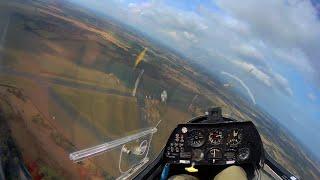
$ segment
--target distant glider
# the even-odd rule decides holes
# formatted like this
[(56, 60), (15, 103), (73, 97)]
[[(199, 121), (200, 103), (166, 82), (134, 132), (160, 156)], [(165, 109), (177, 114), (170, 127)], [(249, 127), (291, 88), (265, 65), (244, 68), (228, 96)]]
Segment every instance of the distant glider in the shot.
[(137, 57), (135, 61), (135, 63), (134, 68), (135, 68), (141, 63), (144, 58), (145, 55), (147, 51), (147, 48), (143, 48), (145, 49), (141, 51), (141, 52)]

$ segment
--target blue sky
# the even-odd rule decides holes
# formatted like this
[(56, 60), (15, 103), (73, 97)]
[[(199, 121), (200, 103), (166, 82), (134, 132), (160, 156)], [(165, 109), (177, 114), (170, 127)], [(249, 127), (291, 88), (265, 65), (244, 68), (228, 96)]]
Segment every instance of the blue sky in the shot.
[[(246, 93), (245, 86), (249, 90), (257, 104), (273, 115), (299, 138), (307, 142), (307, 146), (315, 152), (320, 148), (320, 141), (311, 143), (313, 139), (320, 139), (320, 117), (320, 61), (320, 1), (278, 0), (269, 0), (265, 1), (249, 0), (236, 1), (226, 0), (104, 0), (71, 0), (107, 14), (144, 32), (184, 54), (194, 61), (207, 67), (220, 67), (207, 69), (220, 78), (235, 82), (235, 89)], [(222, 71), (229, 73), (241, 80), (244, 85), (225, 76)], [(248, 93), (248, 101), (253, 102)]]

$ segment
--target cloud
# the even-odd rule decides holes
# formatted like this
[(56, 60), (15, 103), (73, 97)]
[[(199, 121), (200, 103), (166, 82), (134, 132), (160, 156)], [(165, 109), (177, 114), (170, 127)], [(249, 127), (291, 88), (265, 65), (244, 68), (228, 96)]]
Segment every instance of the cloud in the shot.
[(255, 65), (239, 60), (236, 60), (232, 61), (236, 66), (237, 67), (248, 73), (249, 74), (245, 74), (246, 76), (251, 74), (255, 78), (266, 86), (282, 92), (288, 96), (293, 96), (293, 91), (288, 80), (282, 75), (278, 73), (274, 72), (270, 69), (260, 69), (255, 66)]
[(320, 62), (319, 64), (320, 54), (319, 48), (320, 46), (320, 24), (316, 9), (309, 0), (301, 1), (295, 1), (270, 0), (266, 1), (244, 0), (239, 3), (229, 0), (218, 0), (217, 2), (220, 7), (229, 14), (237, 19), (246, 23), (251, 31), (250, 37), (261, 39), (268, 47), (268, 53), (276, 56), (274, 61), (283, 62), (300, 70), (310, 79), (314, 79), (320, 82), (320, 73), (318, 73), (314, 70), (320, 68)]
[(126, 22), (146, 33), (158, 40), (177, 50), (186, 51), (195, 47), (202, 37), (200, 37), (208, 27), (204, 22), (203, 18), (197, 14), (193, 12), (185, 11), (171, 7), (160, 1), (151, 1), (153, 2), (136, 3), (128, 5), (128, 10), (125, 12), (129, 14), (126, 18)]
[(240, 44), (242, 45), (238, 45), (231, 48), (233, 48), (235, 52), (237, 52), (241, 55), (245, 57), (255, 59), (253, 60), (258, 60), (260, 61), (264, 59), (264, 55), (255, 47), (249, 44)]
[(237, 66), (241, 68), (245, 71), (251, 74), (257, 79), (263, 83), (267, 86), (271, 87), (272, 85), (271, 81), (271, 77), (267, 74), (253, 65), (243, 61), (236, 60), (232, 62)]
[(284, 91), (287, 95), (292, 96), (293, 96), (293, 91), (290, 86), (289, 83), (289, 81), (284, 77), (280, 74), (276, 73), (273, 73), (274, 80), (275, 80), (274, 82), (275, 84), (278, 88), (279, 89)]
[(307, 40), (315, 41), (313, 37), (319, 37), (319, 23), (316, 17), (316, 11), (310, 1), (300, 1), (294, 4), (289, 1), (273, 0), (264, 1), (246, 0), (241, 1), (241, 3), (235, 3), (231, 0), (217, 0), (220, 7), (239, 20), (247, 23), (254, 34), (271, 42), (275, 43), (280, 46), (291, 47)]
[(192, 33), (185, 31), (184, 30), (183, 34), (186, 39), (194, 43), (198, 42), (198, 40), (196, 36)]

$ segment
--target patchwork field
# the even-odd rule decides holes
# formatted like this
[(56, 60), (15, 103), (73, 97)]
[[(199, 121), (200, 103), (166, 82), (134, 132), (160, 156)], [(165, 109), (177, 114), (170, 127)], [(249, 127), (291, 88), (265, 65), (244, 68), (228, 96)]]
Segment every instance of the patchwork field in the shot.
[[(112, 20), (102, 20), (84, 9), (59, 0), (45, 2), (38, 0), (26, 3), (21, 0), (6, 2), (0, 1), (0, 21), (3, 26), (0, 42), (0, 105), (12, 137), (21, 153), (21, 158), (34, 179), (48, 178), (55, 179), (113, 179), (119, 175), (117, 166), (119, 158), (119, 149), (79, 164), (72, 163), (68, 157), (70, 152), (102, 143), (108, 140), (119, 138), (147, 127), (153, 127), (161, 120), (158, 131), (151, 144), (151, 160), (160, 151), (171, 131), (178, 123), (184, 122), (197, 115), (203, 114), (211, 106), (221, 106), (225, 114), (240, 120), (251, 120), (260, 128), (267, 150), (280, 162), (292, 171), (305, 177), (317, 177), (316, 171), (318, 167), (309, 160), (301, 148), (292, 146), (294, 140), (289, 138), (285, 131), (272, 122), (272, 118), (251, 107), (239, 98), (234, 96), (213, 79), (199, 73), (182, 58), (152, 41), (135, 34), (133, 30)], [(161, 100), (161, 94), (164, 90), (169, 94), (165, 101)], [(136, 60), (142, 51), (145, 57), (135, 65)], [(302, 165), (294, 165), (298, 160)], [(294, 147), (294, 151), (287, 147)]]

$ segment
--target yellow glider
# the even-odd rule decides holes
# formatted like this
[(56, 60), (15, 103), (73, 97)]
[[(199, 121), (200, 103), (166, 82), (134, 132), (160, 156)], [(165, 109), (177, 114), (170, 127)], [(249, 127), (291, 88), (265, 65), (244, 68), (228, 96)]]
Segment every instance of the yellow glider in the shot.
[(144, 48), (144, 49), (137, 57), (135, 61), (134, 69), (135, 68), (141, 63), (142, 59), (143, 60), (147, 50), (147, 48)]

